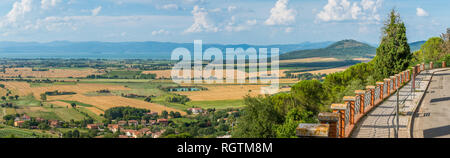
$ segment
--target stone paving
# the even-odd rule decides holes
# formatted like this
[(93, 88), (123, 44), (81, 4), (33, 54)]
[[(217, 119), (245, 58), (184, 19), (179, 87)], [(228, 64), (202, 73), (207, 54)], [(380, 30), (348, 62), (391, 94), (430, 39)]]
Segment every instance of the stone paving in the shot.
[(427, 70), (419, 74), (416, 78), (416, 88), (414, 92), (412, 90), (411, 81), (406, 85), (400, 89), (399, 98), (399, 109), (400, 113), (399, 122), (399, 131), (397, 131), (397, 116), (396, 118), (397, 97), (396, 93), (393, 94), (376, 107), (363, 118), (358, 123), (356, 128), (352, 133), (351, 137), (358, 138), (396, 138), (397, 134), (399, 138), (409, 138), (410, 136), (409, 127), (410, 129), (410, 122), (413, 114), (418, 104), (429, 84), (433, 72), (441, 69), (435, 69), (433, 70)]

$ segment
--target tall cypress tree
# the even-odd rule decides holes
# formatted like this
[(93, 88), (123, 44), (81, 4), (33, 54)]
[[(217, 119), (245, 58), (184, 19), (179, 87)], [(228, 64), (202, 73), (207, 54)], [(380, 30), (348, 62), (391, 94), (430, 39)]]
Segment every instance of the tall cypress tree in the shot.
[(383, 28), (383, 35), (379, 46), (376, 52), (376, 56), (374, 60), (375, 72), (378, 80), (391, 76), (405, 70), (408, 66), (409, 61), (411, 57), (410, 51), (410, 47), (407, 41), (406, 32), (406, 28), (404, 22), (400, 18), (399, 14), (393, 9), (389, 15), (389, 20), (386, 21)]

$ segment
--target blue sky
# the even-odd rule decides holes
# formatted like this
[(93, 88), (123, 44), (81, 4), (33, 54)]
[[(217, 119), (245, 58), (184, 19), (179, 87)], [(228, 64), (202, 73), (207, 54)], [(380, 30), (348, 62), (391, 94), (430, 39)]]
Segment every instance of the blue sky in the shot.
[(254, 44), (278, 44), (327, 41), (336, 41), (344, 39), (353, 39), (374, 44), (378, 43), (381, 36), (380, 31), (389, 11), (393, 8), (397, 9), (406, 25), (408, 37), (410, 42), (427, 39), (434, 36), (439, 36), (450, 24), (449, 11), (450, 1), (446, 0), (94, 0), (1, 0), (0, 7), (0, 41), (30, 41), (45, 42), (62, 40), (73, 41), (109, 41), (113, 42), (130, 41), (153, 41), (192, 42), (197, 39), (201, 39), (205, 43), (212, 43), (235, 44), (241, 43)]

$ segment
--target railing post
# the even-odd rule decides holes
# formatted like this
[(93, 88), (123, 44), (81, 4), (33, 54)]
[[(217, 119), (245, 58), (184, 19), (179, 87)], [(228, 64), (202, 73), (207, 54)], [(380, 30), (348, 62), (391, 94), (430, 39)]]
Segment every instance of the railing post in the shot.
[(367, 91), (363, 90), (355, 90), (355, 93), (358, 97), (359, 95), (360, 101), (360, 106), (359, 111), (360, 109), (360, 114), (364, 114), (365, 110), (364, 108), (365, 104), (365, 92)]
[(446, 68), (446, 61), (443, 61), (442, 64), (442, 68)]
[(421, 64), (417, 64), (416, 67), (417, 65), (417, 70), (416, 68), (417, 73), (416, 74), (420, 73), (422, 70)]
[[(366, 90), (367, 88), (370, 92), (371, 93), (371, 97), (370, 106), (374, 106), (375, 96), (375, 88), (377, 87), (373, 86), (366, 86)], [(382, 97), (382, 92), (383, 94), (382, 90), (382, 86), (383, 88), (382, 83), (381, 81), (380, 93), (381, 91), (380, 96), (381, 99)], [(378, 83), (377, 81), (377, 85), (378, 87)]]
[(433, 62), (428, 63), (430, 64), (430, 69), (433, 69)]
[(380, 89), (380, 94), (379, 99), (382, 100), (383, 99), (384, 91), (384, 86), (385, 82), (376, 82), (376, 84)]
[(383, 98), (389, 96), (391, 92), (390, 83), (390, 79), (386, 78), (388, 79), (384, 79), (384, 81), (386, 84), (385, 85), (387, 89), (387, 91), (386, 96), (385, 94)]
[(355, 122), (354, 117), (355, 119), (355, 105), (356, 97), (354, 96), (344, 96), (343, 100), (345, 103), (350, 105), (350, 125), (353, 125)]
[(410, 68), (412, 68), (412, 76), (410, 76), (412, 80), (411, 85), (412, 85), (412, 89), (415, 89), (415, 82), (416, 68), (417, 70), (416, 66)]
[(345, 136), (345, 125), (346, 127), (345, 118), (345, 112), (347, 108), (348, 104), (332, 104), (330, 108), (333, 110), (333, 113), (337, 113), (339, 115), (338, 128), (339, 131), (338, 132), (339, 135), (337, 136), (340, 138), (344, 138)]
[(426, 70), (425, 69), (425, 63), (422, 63), (422, 71)]
[(389, 93), (389, 94), (393, 93), (396, 89), (396, 80), (395, 76), (390, 76), (390, 78), (392, 82), (393, 86), (392, 84), (392, 90), (390, 92), (392, 93)]
[(328, 136), (330, 138), (338, 138), (339, 135), (338, 130), (339, 126), (338, 128), (339, 114), (337, 113), (333, 113), (325, 112), (323, 113), (319, 113), (318, 118), (320, 123), (323, 124), (327, 124), (329, 125)]

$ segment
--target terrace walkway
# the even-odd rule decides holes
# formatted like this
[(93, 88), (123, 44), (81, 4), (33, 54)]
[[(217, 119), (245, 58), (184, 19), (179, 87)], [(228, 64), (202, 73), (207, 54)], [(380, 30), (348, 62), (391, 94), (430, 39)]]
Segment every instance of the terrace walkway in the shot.
[[(422, 63), (408, 69), (376, 83), (376, 85), (369, 85), (364, 90), (355, 90), (355, 96), (345, 96), (343, 99), (344, 103), (334, 104), (330, 106), (331, 112), (325, 112), (319, 113), (318, 118), (320, 123), (316, 124), (300, 123), (296, 130), (298, 137), (319, 137), (346, 138), (350, 137), (359, 138), (412, 138), (413, 132), (414, 118), (418, 110), (417, 106), (422, 103), (425, 94), (429, 86), (434, 73), (437, 72), (450, 70), (446, 62), (435, 64), (431, 62), (428, 64)], [(397, 110), (397, 102), (399, 102), (399, 107)]]
[(409, 125), (411, 120), (411, 116), (414, 112), (428, 85), (430, 81), (432, 72), (437, 71), (437, 69), (433, 70), (427, 70), (423, 72), (416, 76), (416, 90), (414, 93), (412, 90), (411, 82), (407, 83), (404, 87), (399, 90), (399, 105), (400, 109), (399, 126), (399, 131), (397, 131), (397, 117), (396, 115), (397, 97), (396, 93), (395, 93), (382, 102), (379, 106), (376, 107), (363, 118), (356, 126), (351, 136), (355, 138), (395, 138), (398, 132), (399, 138), (409, 138)]

